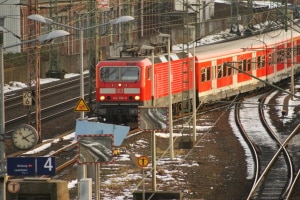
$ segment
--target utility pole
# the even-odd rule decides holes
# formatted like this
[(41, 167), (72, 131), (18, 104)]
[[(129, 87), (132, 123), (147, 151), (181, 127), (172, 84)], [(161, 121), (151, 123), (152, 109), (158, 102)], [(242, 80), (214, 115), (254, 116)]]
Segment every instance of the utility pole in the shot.
[[(189, 80), (189, 73), (190, 67), (189, 69), (190, 63), (192, 61), (188, 61), (188, 65), (186, 62), (182, 62), (182, 112), (185, 113), (189, 112), (191, 107), (191, 103), (189, 100), (191, 96), (190, 92), (190, 88), (191, 80)], [(192, 8), (188, 1), (189, 0), (185, 0), (187, 1), (183, 4), (183, 12), (184, 10), (183, 17), (183, 29), (182, 27), (183, 33), (183, 40), (182, 40), (184, 45), (182, 49), (183, 49), (183, 53), (188, 57), (190, 49), (189, 47), (190, 43), (190, 33), (189, 26), (190, 20), (189, 9), (191, 9)], [(185, 147), (187, 143), (192, 143), (192, 139), (190, 136), (186, 137), (182, 135), (182, 139), (181, 146)], [(182, 129), (186, 130), (190, 135), (191, 131), (191, 127), (185, 128), (185, 123), (186, 125), (187, 121), (183, 119), (182, 122)]]
[[(40, 137), (41, 135), (41, 112), (40, 91), (40, 50), (37, 46), (36, 42), (27, 45), (28, 49), (27, 61), (28, 67), (29, 76), (28, 77), (29, 82), (28, 83), (30, 91), (35, 95), (36, 115), (36, 129)], [(40, 31), (39, 28), (38, 23), (34, 21), (30, 21), (30, 23), (28, 23), (29, 32), (28, 39), (33, 39), (37, 37), (37, 35), (40, 35)], [(28, 0), (28, 14), (30, 15), (34, 14), (38, 14), (38, 0)], [(28, 124), (32, 124), (31, 117), (31, 110), (32, 106), (28, 106)], [(34, 81), (35, 79), (35, 92), (33, 92), (33, 88), (32, 88)]]
[[(0, 111), (0, 126), (1, 124), (0, 131), (0, 199), (6, 199), (6, 180), (5, 182), (6, 176), (6, 162), (5, 157), (6, 159), (5, 150), (5, 115), (4, 94), (4, 90), (2, 89), (0, 92), (0, 99), (1, 97), (0, 106), (1, 110)], [(4, 84), (4, 69), (3, 64), (4, 66), (3, 56), (1, 56), (0, 59), (0, 65), (3, 67), (0, 67), (0, 80), (1, 88), (3, 88)], [(0, 46), (0, 55), (3, 55), (3, 47), (1, 43)]]
[[(46, 74), (47, 77), (54, 78), (63, 78), (63, 75), (61, 69), (59, 56), (59, 52), (58, 48), (55, 48), (55, 44), (53, 43), (50, 44), (49, 64), (49, 69)], [(57, 8), (58, 8), (57, 1), (50, 0), (49, 4), (50, 4), (49, 14), (50, 18), (55, 20), (55, 17), (56, 19), (58, 13)], [(49, 30), (52, 31), (53, 27), (50, 25), (48, 26), (50, 26)]]
[[(94, 81), (95, 79), (95, 67), (97, 63), (98, 59), (98, 47), (99, 49), (98, 40), (98, 34), (99, 30), (98, 28), (96, 29), (89, 29), (88, 33), (90, 38), (89, 43), (88, 57), (89, 75), (89, 97), (88, 102), (91, 114), (92, 112), (93, 114), (94, 110), (92, 105), (93, 103), (93, 99), (95, 99), (94, 93), (95, 89), (95, 85)], [(97, 24), (97, 12), (95, 11), (95, 7), (97, 7), (97, 4), (95, 0), (89, 0), (89, 9), (88, 14), (89, 12), (88, 21), (88, 25), (89, 27), (94, 26)]]
[[(232, 0), (231, 5), (231, 20), (232, 20), (231, 24), (231, 28), (230, 32), (233, 33), (238, 34), (236, 35), (241, 35), (239, 28), (239, 22), (240, 18), (239, 11), (239, 1), (237, 0)], [(235, 25), (235, 30), (234, 28)]]

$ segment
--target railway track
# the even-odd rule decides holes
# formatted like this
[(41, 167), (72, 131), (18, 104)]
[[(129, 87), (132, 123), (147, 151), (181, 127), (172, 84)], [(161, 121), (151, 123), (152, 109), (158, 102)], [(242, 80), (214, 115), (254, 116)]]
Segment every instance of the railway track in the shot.
[[(67, 113), (72, 113), (75, 106), (79, 99), (79, 77), (74, 77), (70, 78), (45, 84), (42, 85), (41, 94), (41, 100), (42, 104), (41, 108), (42, 122), (48, 121), (56, 117), (63, 115)], [(36, 111), (34, 106), (23, 106), (23, 92), (29, 89), (26, 88), (15, 91), (9, 92), (5, 94), (5, 109), (6, 129), (8, 134), (17, 126), (21, 124), (28, 124), (35, 125), (35, 119)], [(87, 75), (85, 78), (87, 79)]]
[[(266, 95), (248, 99), (242, 103), (236, 104), (236, 121), (241, 132), (248, 143), (253, 155), (255, 165), (254, 166), (253, 186), (249, 194), (247, 199), (282, 199), (286, 197), (289, 192), (294, 179), (294, 168), (293, 159), (287, 149), (288, 142), (294, 135), (294, 133), (298, 131), (299, 126), (297, 126), (290, 136), (283, 141), (268, 123), (265, 116), (266, 108), (265, 100), (267, 96)], [(253, 121), (257, 121), (254, 124)]]

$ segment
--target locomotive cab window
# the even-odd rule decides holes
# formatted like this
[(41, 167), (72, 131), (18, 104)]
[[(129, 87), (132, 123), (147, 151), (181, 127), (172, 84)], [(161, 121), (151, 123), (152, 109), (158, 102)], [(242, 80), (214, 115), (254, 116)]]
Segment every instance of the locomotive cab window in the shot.
[(140, 77), (139, 68), (135, 67), (102, 67), (100, 70), (100, 79), (103, 81), (135, 81), (139, 80)]

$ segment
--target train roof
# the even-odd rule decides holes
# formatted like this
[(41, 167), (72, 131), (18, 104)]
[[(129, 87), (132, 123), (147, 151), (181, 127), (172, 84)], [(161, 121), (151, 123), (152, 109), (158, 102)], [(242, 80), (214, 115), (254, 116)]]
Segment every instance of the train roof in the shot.
[[(107, 58), (104, 60), (102, 61), (113, 61), (118, 62), (118, 61), (122, 62), (126, 61), (137, 62), (142, 61), (146, 59), (151, 62), (152, 58), (151, 52), (150, 54), (149, 54), (142, 56), (131, 56), (113, 57)], [(168, 54), (164, 52), (164, 53), (155, 54), (154, 57), (154, 63), (161, 63), (168, 62)], [(173, 60), (177, 60), (188, 57), (187, 56), (187, 53), (183, 52), (170, 52), (170, 59)]]
[[(256, 51), (259, 49), (263, 49), (270, 48), (276, 44), (285, 42), (291, 39), (291, 35), (293, 38), (300, 37), (300, 33), (298, 31), (294, 31), (288, 30), (289, 31), (281, 30), (277, 30), (271, 32), (236, 40), (214, 44), (199, 46), (195, 48), (195, 56), (199, 59), (207, 59), (217, 57), (221, 57), (226, 55), (231, 54), (242, 52), (246, 52)], [(189, 52), (194, 52), (191, 48)]]
[(123, 56), (125, 57), (121, 56), (123, 57), (112, 57), (104, 59), (103, 61), (141, 61), (149, 57), (143, 56)]

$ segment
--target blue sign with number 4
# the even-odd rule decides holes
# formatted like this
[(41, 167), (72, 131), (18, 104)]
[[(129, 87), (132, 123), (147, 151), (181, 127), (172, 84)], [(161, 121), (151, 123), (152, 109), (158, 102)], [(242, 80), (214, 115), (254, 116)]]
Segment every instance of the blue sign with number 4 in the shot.
[(11, 158), (7, 158), (7, 171), (8, 175), (17, 176), (36, 176), (36, 175), (40, 176), (45, 175), (54, 176), (56, 172), (55, 159), (55, 157), (9, 157)]

